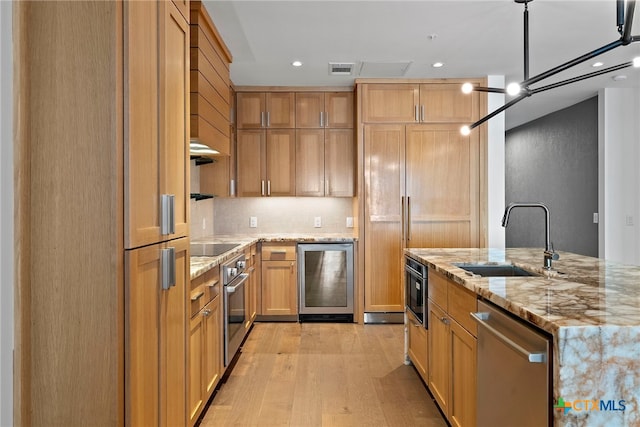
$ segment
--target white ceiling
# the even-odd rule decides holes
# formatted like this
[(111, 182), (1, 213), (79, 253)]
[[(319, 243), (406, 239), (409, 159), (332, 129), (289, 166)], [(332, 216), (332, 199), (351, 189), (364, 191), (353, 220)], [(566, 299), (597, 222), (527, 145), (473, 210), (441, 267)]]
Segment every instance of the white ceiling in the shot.
[[(491, 75), (504, 75), (507, 82), (523, 80), (523, 5), (510, 0), (483, 0), (415, 1), (393, 0), (367, 1), (286, 1), (204, 0), (204, 4), (232, 54), (231, 77), (235, 85), (312, 86), (352, 86), (355, 78), (380, 77), (357, 73), (362, 62), (412, 62), (403, 77), (415, 78), (477, 77)], [(534, 76), (619, 39), (615, 21), (615, 0), (536, 0), (529, 3), (530, 49), (530, 76)], [(594, 96), (601, 87), (640, 87), (640, 69), (628, 68), (620, 71), (533, 95), (506, 111), (506, 123), (508, 129)], [(620, 64), (640, 55), (640, 42), (614, 50), (598, 57), (605, 67)], [(595, 70), (591, 65), (594, 59), (532, 86), (533, 88)], [(328, 62), (356, 62), (355, 73), (351, 76), (329, 76)], [(640, 35), (640, 6), (636, 10), (632, 34)], [(292, 60), (301, 60), (304, 65), (298, 69), (291, 66)], [(627, 75), (625, 81), (613, 81), (612, 75)], [(445, 67), (435, 69), (430, 65), (437, 61), (443, 62)]]

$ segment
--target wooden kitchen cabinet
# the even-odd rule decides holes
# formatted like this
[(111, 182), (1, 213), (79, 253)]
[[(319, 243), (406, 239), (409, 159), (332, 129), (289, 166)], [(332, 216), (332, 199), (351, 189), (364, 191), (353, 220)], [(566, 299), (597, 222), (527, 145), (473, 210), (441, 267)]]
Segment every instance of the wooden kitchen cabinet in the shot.
[(407, 312), (408, 343), (408, 354), (414, 366), (425, 383), (426, 385), (428, 382), (428, 346), (427, 339), (428, 331), (416, 318), (412, 313)]
[(476, 295), (430, 269), (428, 275), (429, 298), (427, 304), (429, 325), (428, 338), (429, 367), (428, 386), (436, 401), (452, 426), (476, 426), (476, 381), (477, 327), (470, 317), (469, 313), (477, 311), (477, 299)]
[(355, 148), (353, 140), (353, 129), (296, 129), (296, 196), (317, 196), (350, 197), (354, 195), (354, 173), (355, 160), (354, 156)]
[[(126, 424), (134, 426), (181, 426), (187, 423), (186, 397), (187, 393), (187, 373), (185, 368), (187, 360), (187, 300), (186, 287), (189, 282), (190, 260), (188, 255), (189, 243), (187, 237), (125, 252), (125, 302), (125, 317), (126, 333), (125, 352), (127, 359), (125, 377), (126, 397)], [(163, 287), (162, 258), (171, 248), (175, 253), (175, 283)]]
[(295, 96), (293, 92), (237, 92), (237, 129), (262, 129), (270, 128), (274, 129), (285, 128), (291, 129), (295, 127)]
[(237, 193), (239, 197), (282, 196), (295, 196), (295, 131), (286, 129), (273, 129), (268, 131), (256, 130), (239, 130), (237, 140), (237, 157), (238, 161), (237, 174)]
[(457, 82), (417, 83), (367, 83), (362, 85), (362, 114), (363, 122), (370, 123), (471, 123), (479, 118), (479, 96), (476, 91), (469, 94), (463, 94), (461, 90), (462, 81)]
[(296, 92), (296, 129), (309, 128), (353, 128), (354, 118), (354, 100), (352, 92)]
[[(189, 227), (189, 169), (188, 165), (189, 109), (187, 96), (189, 92), (189, 25), (172, 1), (153, 2), (131, 2), (125, 4), (125, 88), (124, 104), (129, 117), (125, 122), (125, 223), (125, 248), (129, 249), (179, 237), (187, 236)], [(168, 226), (162, 227), (164, 217)], [(158, 16), (158, 20), (148, 18)]]
[(249, 331), (258, 313), (258, 302), (259, 290), (261, 282), (260, 278), (261, 274), (261, 264), (260, 260), (261, 256), (256, 243), (250, 246), (252, 247), (245, 249), (245, 257), (247, 261), (246, 270), (249, 275), (245, 289), (245, 310), (247, 314), (245, 324), (245, 329)]
[(275, 245), (264, 243), (262, 249), (262, 259), (261, 314), (264, 316), (298, 316), (297, 268), (295, 248), (295, 244), (288, 244), (284, 245), (280, 244)]

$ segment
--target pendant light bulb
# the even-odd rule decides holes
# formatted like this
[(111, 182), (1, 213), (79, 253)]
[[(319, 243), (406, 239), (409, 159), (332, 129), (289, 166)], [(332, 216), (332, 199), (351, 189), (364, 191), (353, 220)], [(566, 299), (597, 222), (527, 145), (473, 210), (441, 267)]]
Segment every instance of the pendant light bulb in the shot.
[(471, 130), (469, 126), (467, 125), (465, 125), (461, 127), (460, 131), (461, 135), (466, 136), (467, 136), (470, 134)]
[(633, 67), (638, 68), (640, 68), (640, 57), (635, 57), (633, 60)]
[(467, 82), (463, 84), (461, 88), (463, 94), (470, 94), (473, 90), (473, 86), (471, 83)]
[(517, 83), (511, 83), (507, 86), (506, 90), (508, 95), (513, 96), (514, 96), (520, 93), (521, 89), (520, 85)]

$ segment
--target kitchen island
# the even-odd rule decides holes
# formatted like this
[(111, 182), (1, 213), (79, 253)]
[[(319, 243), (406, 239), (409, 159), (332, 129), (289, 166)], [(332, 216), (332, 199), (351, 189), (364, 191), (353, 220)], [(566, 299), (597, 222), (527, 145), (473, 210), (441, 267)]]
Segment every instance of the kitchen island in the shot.
[[(566, 252), (560, 252), (560, 260), (553, 262), (553, 271), (543, 270), (543, 249), (466, 249), (405, 249), (405, 253), (458, 284), (551, 335), (553, 340), (553, 393), (554, 405), (567, 405), (553, 410), (554, 426), (640, 426), (640, 267), (619, 264)], [(530, 277), (473, 277), (453, 263), (483, 264), (488, 263), (510, 263), (541, 275)]]

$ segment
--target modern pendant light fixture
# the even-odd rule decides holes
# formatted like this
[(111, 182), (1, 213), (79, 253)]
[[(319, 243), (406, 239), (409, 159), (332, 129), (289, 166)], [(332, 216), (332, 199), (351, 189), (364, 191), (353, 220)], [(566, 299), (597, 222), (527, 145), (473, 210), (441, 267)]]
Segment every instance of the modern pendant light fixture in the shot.
[(640, 35), (632, 36), (631, 30), (635, 8), (635, 0), (616, 0), (616, 23), (620, 38), (610, 43), (532, 77), (529, 76), (529, 43), (528, 4), (534, 0), (514, 0), (515, 3), (524, 4), (524, 80), (519, 83), (510, 83), (506, 89), (475, 86), (470, 83), (463, 84), (461, 89), (463, 93), (468, 94), (474, 91), (507, 94), (515, 97), (504, 105), (470, 125), (466, 125), (461, 128), (461, 133), (466, 136), (475, 128), (519, 102), (534, 94), (559, 87), (629, 67), (629, 66), (640, 67), (640, 57), (635, 58), (631, 61), (605, 68), (596, 71), (536, 88), (529, 87), (532, 85), (568, 69), (612, 50), (620, 46), (624, 46), (640, 41)]

